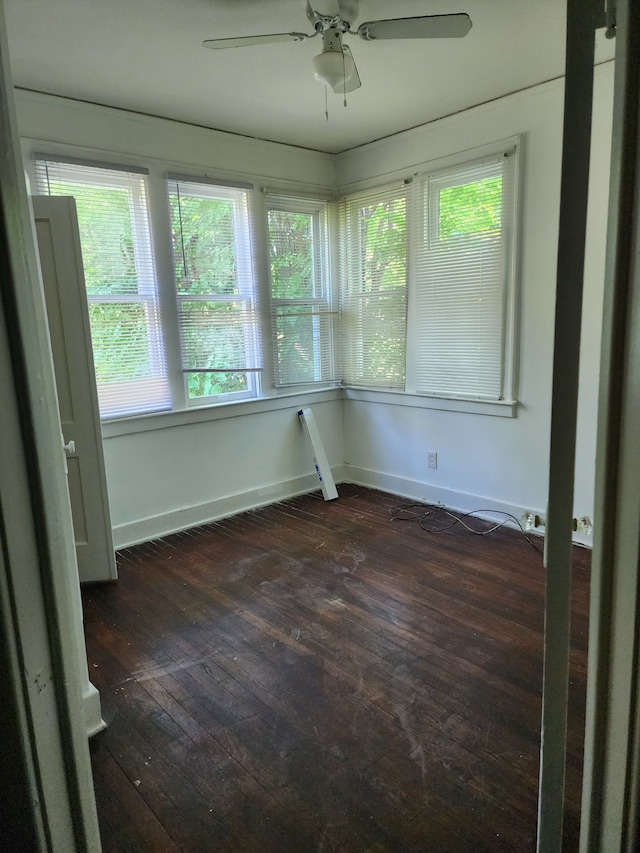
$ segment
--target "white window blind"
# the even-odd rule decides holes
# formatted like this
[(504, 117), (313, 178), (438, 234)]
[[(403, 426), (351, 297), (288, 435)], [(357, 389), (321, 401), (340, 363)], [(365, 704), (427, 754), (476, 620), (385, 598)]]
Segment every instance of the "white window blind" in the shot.
[(503, 383), (505, 313), (508, 293), (508, 273), (514, 221), (512, 158), (502, 154), (427, 176), (416, 182), (422, 208), (422, 238), (417, 246), (415, 276), (416, 343), (415, 348), (415, 387), (417, 392), (437, 396), (498, 400), (502, 397)]
[(37, 189), (42, 194), (73, 196), (76, 202), (89, 310), (94, 360), (101, 417), (107, 418), (168, 409), (171, 405), (159, 316), (156, 280), (147, 207), (145, 176), (140, 172), (35, 156)]
[(341, 304), (343, 384), (404, 390), (405, 385), (407, 302), (407, 193), (405, 185), (396, 185), (345, 198), (341, 207), (340, 225), (342, 246)]
[(256, 307), (251, 231), (249, 213), (249, 194), (247, 189), (170, 177), (168, 183), (183, 369), (189, 400), (204, 403), (209, 398), (229, 395), (233, 397), (254, 396), (257, 392), (256, 374), (261, 368), (259, 322)]
[(268, 224), (271, 293), (271, 311), (276, 387), (315, 383), (335, 382), (338, 378), (333, 343), (337, 312), (333, 309), (328, 271), (328, 203), (276, 195), (268, 195), (266, 200)]

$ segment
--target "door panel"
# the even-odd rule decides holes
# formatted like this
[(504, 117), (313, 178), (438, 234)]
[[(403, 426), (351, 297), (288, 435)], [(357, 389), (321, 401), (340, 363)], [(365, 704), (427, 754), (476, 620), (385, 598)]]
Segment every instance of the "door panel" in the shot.
[(76, 550), (81, 583), (112, 580), (117, 577), (108, 500), (88, 311), (75, 203), (71, 197), (32, 197), (55, 371), (63, 442), (67, 447), (68, 480), (74, 527)]
[[(77, 455), (72, 456), (67, 453), (67, 472), (70, 497), (72, 509), (74, 533), (76, 548), (80, 545), (89, 545), (86, 515), (84, 511), (85, 501), (82, 484), (82, 475), (80, 467), (80, 461)], [(81, 512), (75, 511), (75, 507), (83, 508)]]

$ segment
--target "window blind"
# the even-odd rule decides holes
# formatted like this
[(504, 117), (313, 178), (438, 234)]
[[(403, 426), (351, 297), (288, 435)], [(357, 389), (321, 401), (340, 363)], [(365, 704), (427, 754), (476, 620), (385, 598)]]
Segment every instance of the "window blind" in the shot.
[(341, 306), (343, 384), (404, 390), (405, 384), (407, 305), (407, 188), (403, 185), (395, 185), (346, 198), (341, 205), (340, 226), (342, 245)]
[(333, 308), (328, 271), (328, 204), (294, 197), (271, 195), (266, 198), (267, 208), (271, 289), (271, 311), (276, 387), (315, 383), (335, 382), (338, 378), (333, 342), (337, 313)]
[(168, 183), (183, 370), (189, 398), (195, 401), (222, 394), (244, 395), (256, 393), (255, 373), (261, 369), (259, 323), (256, 305), (248, 190), (183, 179), (170, 179)]
[(417, 183), (422, 205), (422, 239), (417, 247), (415, 277), (416, 340), (415, 385), (417, 392), (431, 395), (496, 400), (502, 396), (504, 331), (509, 237), (513, 230), (513, 197), (507, 169), (508, 157), (500, 155), (427, 176)]
[(107, 418), (168, 409), (171, 405), (164, 350), (159, 319), (158, 298), (146, 197), (146, 178), (140, 171), (37, 157), (35, 161), (37, 191), (43, 194), (73, 196), (76, 202), (86, 285), (97, 387), (101, 417)]

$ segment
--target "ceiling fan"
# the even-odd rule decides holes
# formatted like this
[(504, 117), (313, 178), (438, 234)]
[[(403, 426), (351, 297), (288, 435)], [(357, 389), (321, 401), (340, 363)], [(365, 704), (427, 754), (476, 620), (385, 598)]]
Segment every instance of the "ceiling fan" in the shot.
[(315, 78), (337, 93), (341, 94), (353, 91), (362, 85), (350, 48), (343, 43), (343, 35), (356, 35), (366, 41), (397, 39), (442, 38), (457, 38), (465, 36), (472, 26), (471, 18), (465, 13), (423, 16), (370, 21), (360, 24), (354, 32), (350, 27), (359, 14), (359, 0), (337, 0), (337, 13), (325, 14), (313, 9), (310, 0), (306, 0), (306, 13), (315, 30), (310, 34), (298, 32), (277, 33), (205, 40), (202, 46), (214, 49), (238, 48), (278, 42), (304, 41), (321, 34), (323, 43), (322, 52), (314, 58), (312, 64)]

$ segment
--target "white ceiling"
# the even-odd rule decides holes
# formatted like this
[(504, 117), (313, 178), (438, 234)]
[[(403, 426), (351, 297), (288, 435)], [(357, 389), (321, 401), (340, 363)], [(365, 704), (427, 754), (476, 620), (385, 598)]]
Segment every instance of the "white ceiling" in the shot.
[[(305, 0), (4, 0), (13, 78), (16, 86), (180, 120), (208, 127), (334, 153), (413, 127), (561, 75), (564, 68), (565, 0), (361, 0), (358, 22), (374, 19), (467, 11), (474, 24), (466, 38), (375, 42), (368, 43), (356, 37), (348, 38), (362, 81), (362, 88), (348, 95), (346, 109), (340, 96), (328, 93), (329, 119), (325, 118), (325, 87), (313, 79), (310, 59), (321, 51), (321, 39), (217, 51), (202, 48), (203, 39), (274, 32), (313, 31), (305, 15)], [(598, 33), (596, 62), (612, 58), (614, 45)], [(336, 0), (316, 0), (311, 4), (321, 12), (331, 12)]]

